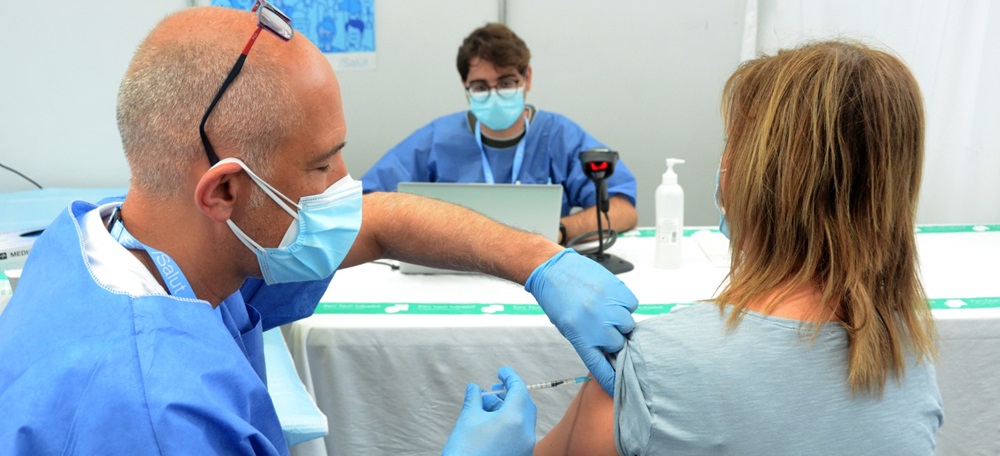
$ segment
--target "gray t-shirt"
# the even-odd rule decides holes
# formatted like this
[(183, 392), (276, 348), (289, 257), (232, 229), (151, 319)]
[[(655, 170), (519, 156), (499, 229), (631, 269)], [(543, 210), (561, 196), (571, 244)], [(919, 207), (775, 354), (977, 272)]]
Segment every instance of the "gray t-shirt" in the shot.
[(726, 332), (725, 321), (731, 307), (721, 316), (716, 304), (706, 303), (677, 308), (671, 313), (640, 322), (615, 361), (617, 371), (614, 402), (616, 444), (620, 455), (934, 455), (935, 435), (943, 420), (942, 404), (933, 364), (910, 362), (901, 383), (890, 375), (880, 400), (865, 394), (852, 398), (847, 380), (847, 334), (839, 324), (822, 324), (814, 342), (812, 338), (815, 326), (791, 320), (749, 312), (734, 332)]

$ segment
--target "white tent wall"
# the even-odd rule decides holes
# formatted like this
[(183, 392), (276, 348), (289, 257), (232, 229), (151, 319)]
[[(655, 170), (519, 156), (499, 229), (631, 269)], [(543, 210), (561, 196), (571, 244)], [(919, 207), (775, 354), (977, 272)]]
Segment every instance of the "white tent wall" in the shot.
[[(73, 0), (22, 1), (0, 0), (6, 18), (0, 32), (0, 163), (20, 171), (46, 187), (92, 187), (127, 186), (128, 168), (122, 152), (115, 116), (116, 98), (119, 84), (135, 49), (151, 28), (169, 12), (188, 6), (188, 0), (163, 0), (147, 1), (110, 0), (99, 3)], [(0, 169), (0, 192), (34, 189), (33, 185), (7, 170)]]
[[(454, 61), (460, 41), (473, 29), (506, 13), (506, 22), (525, 38), (534, 55), (535, 82), (528, 101), (574, 119), (599, 139), (618, 150), (639, 179), (640, 224), (652, 225), (652, 196), (669, 155), (687, 159), (680, 178), (688, 194), (688, 224), (717, 224), (718, 216), (713, 205), (714, 175), (721, 149), (721, 121), (718, 114), (718, 100), (725, 77), (738, 65), (744, 1), (712, 0), (702, 2), (633, 0), (612, 3), (595, 0), (555, 0), (544, 2), (482, 0), (376, 0), (377, 69), (339, 72), (348, 127), (348, 146), (344, 157), (354, 176), (359, 177), (387, 150), (434, 117), (468, 107)], [(18, 16), (30, 20), (15, 21), (0, 30), (3, 83), (0, 87), (0, 163), (18, 169), (47, 187), (125, 186), (129, 177), (115, 126), (114, 107), (118, 84), (131, 55), (143, 36), (160, 18), (190, 2), (107, 0), (100, 10), (69, 0), (19, 3)], [(0, 192), (33, 188), (27, 181), (0, 169)]]
[(748, 28), (744, 49), (769, 54), (782, 47), (790, 47), (807, 41), (831, 38), (850, 38), (889, 50), (903, 59), (915, 75), (924, 97), (926, 116), (926, 142), (924, 171), (918, 211), (918, 223), (999, 223), (1000, 217), (1000, 94), (1000, 3), (988, 0), (808, 0), (750, 0), (747, 6)]
[[(831, 34), (863, 35), (890, 46), (910, 63), (923, 88), (928, 108), (928, 147), (919, 218), (922, 223), (997, 223), (1000, 219), (1000, 162), (997, 136), (986, 125), (1000, 125), (1000, 67), (1000, 9), (987, 0), (942, 2), (909, 0), (775, 1), (754, 0), (658, 1), (551, 0), (543, 2), (516, 0), (376, 0), (378, 62), (377, 69), (339, 72), (348, 124), (348, 147), (344, 157), (356, 178), (365, 172), (385, 151), (432, 118), (467, 107), (453, 60), (460, 40), (475, 27), (502, 18), (525, 39), (533, 53), (534, 83), (527, 100), (543, 109), (565, 114), (620, 153), (639, 180), (639, 224), (653, 224), (652, 197), (669, 156), (688, 160), (678, 170), (687, 195), (686, 224), (717, 224), (713, 198), (715, 172), (722, 146), (722, 128), (718, 105), (723, 82), (738, 64), (744, 45), (764, 51)], [(138, 42), (161, 17), (190, 3), (182, 0), (106, 0), (101, 8), (72, 0), (12, 3), (1, 0), (18, 17), (0, 30), (0, 163), (19, 170), (48, 187), (126, 186), (129, 177), (115, 125), (114, 106), (119, 80)], [(33, 188), (28, 182), (0, 168), (0, 192)]]
[(507, 23), (524, 39), (532, 51), (533, 85), (527, 100), (542, 109), (565, 114), (618, 153), (638, 180), (637, 207), (640, 225), (654, 226), (654, 193), (666, 169), (665, 158), (684, 158), (685, 164), (675, 167), (685, 194), (685, 225), (718, 225), (719, 217), (714, 200), (716, 174), (724, 142), (719, 105), (724, 82), (739, 63), (740, 41), (743, 30), (744, 2), (731, 0), (673, 1), (628, 0), (613, 2), (598, 0), (554, 0), (548, 1), (508, 0)]
[(347, 123), (347, 146), (344, 159), (353, 177), (358, 179), (389, 149), (432, 119), (444, 114), (467, 109), (463, 85), (456, 69), (455, 57), (462, 38), (479, 25), (498, 19), (498, 0), (375, 0), (376, 43), (378, 56), (377, 69), (338, 72)]
[[(115, 187), (128, 185), (128, 169), (121, 148), (115, 117), (117, 90), (125, 70), (139, 42), (164, 16), (193, 4), (211, 4), (210, 0), (105, 0), (99, 6), (74, 0), (50, 0), (43, 2), (17, 2), (0, 0), (0, 5), (17, 16), (0, 28), (0, 113), (0, 163), (20, 171), (46, 187)], [(338, 73), (348, 125), (348, 147), (344, 157), (354, 176), (359, 177), (386, 150), (432, 117), (465, 107), (463, 94), (454, 65), (454, 55), (462, 37), (479, 24), (498, 19), (498, 0), (376, 0), (378, 69), (367, 71), (345, 71)], [(0, 169), (0, 192), (32, 189), (33, 185), (7, 170)]]

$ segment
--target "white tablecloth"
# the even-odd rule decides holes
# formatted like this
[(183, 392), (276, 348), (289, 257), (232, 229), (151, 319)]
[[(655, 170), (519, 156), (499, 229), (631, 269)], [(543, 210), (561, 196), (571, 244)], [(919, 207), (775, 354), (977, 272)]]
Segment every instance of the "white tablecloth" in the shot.
[[(496, 368), (511, 364), (528, 383), (583, 375), (587, 369), (521, 286), (477, 275), (406, 276), (383, 264), (369, 264), (338, 273), (315, 315), (284, 328), (300, 377), (330, 422), (329, 436), (293, 448), (293, 454), (364, 455), (437, 455), (444, 443), (461, 407), (465, 384), (473, 381), (485, 386), (495, 382)], [(924, 227), (917, 236), (924, 284), (932, 303), (940, 335), (939, 383), (945, 403), (945, 424), (938, 436), (939, 455), (1000, 455), (1000, 308), (1000, 279), (995, 261), (1000, 257), (1000, 226), (983, 227)], [(641, 301), (637, 321), (665, 310), (672, 304), (711, 298), (728, 269), (712, 265), (692, 237), (685, 237), (683, 269), (661, 270), (652, 267), (652, 239), (644, 229), (635, 237), (623, 238), (609, 251), (637, 265), (634, 271), (619, 275)], [(543, 436), (561, 417), (579, 387), (573, 386), (532, 392), (539, 414), (537, 432)]]

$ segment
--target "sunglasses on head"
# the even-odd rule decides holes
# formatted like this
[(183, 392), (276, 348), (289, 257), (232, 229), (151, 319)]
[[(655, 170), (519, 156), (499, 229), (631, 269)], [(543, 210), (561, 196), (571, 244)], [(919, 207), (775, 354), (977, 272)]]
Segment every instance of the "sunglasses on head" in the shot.
[(215, 165), (219, 160), (205, 132), (205, 127), (207, 120), (224, 93), (239, 74), (247, 57), (261, 30), (267, 30), (282, 40), (287, 41), (293, 37), (295, 30), (291, 27), (289, 17), (265, 0), (258, 0), (251, 10), (257, 13), (258, 23), (257, 28), (253, 33), (236, 62), (226, 77), (206, 111), (199, 126), (200, 136), (208, 158), (210, 165)]

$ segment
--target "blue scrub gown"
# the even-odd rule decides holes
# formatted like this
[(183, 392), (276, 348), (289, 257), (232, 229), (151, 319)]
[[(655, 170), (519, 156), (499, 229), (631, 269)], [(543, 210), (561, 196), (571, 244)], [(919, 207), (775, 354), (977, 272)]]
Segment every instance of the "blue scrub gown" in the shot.
[(265, 381), (262, 330), (311, 314), (329, 281), (271, 287), (252, 280), (214, 309), (204, 301), (161, 295), (132, 296), (104, 288), (92, 277), (79, 234), (83, 215), (96, 207), (88, 203), (75, 202), (57, 218), (34, 244), (16, 293), (0, 318), (0, 455), (84, 454), (88, 455), (211, 454), (282, 455), (289, 454)]
[[(486, 182), (482, 161), (482, 154), (470, 125), (467, 110), (438, 118), (415, 132), (386, 153), (362, 178), (364, 192), (383, 191), (395, 191), (399, 182), (460, 182), (477, 183)], [(487, 147), (486, 152), (497, 183), (509, 183), (516, 180), (526, 184), (559, 184), (565, 188), (561, 215), (566, 217), (573, 207), (587, 208), (596, 204), (596, 192), (594, 184), (584, 173), (579, 158), (579, 152), (596, 147), (606, 147), (569, 119), (559, 114), (538, 110), (531, 121), (526, 138), (525, 153), (520, 175), (514, 180), (511, 175), (514, 147), (504, 150), (494, 150)], [(623, 195), (636, 204), (636, 179), (624, 163), (619, 161), (613, 174), (608, 180), (608, 195)]]

